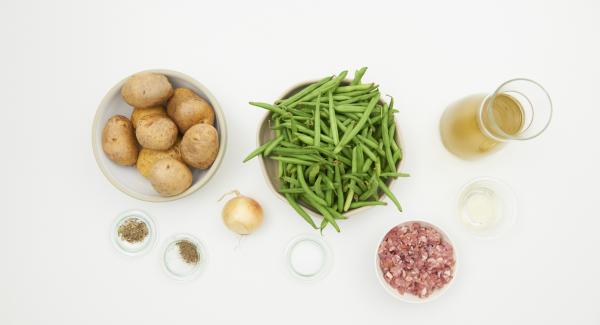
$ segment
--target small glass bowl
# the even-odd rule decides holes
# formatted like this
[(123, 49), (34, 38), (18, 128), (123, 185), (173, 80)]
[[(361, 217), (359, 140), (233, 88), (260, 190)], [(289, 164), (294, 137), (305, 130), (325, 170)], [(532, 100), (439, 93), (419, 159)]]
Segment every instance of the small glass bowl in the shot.
[[(171, 236), (165, 243), (162, 261), (163, 268), (168, 275), (173, 278), (180, 281), (188, 281), (197, 277), (205, 268), (208, 261), (208, 254), (202, 242), (192, 235), (184, 233)], [(194, 244), (196, 247), (198, 255), (198, 262), (194, 264), (187, 263), (181, 256), (177, 243), (181, 241), (188, 241)]]
[[(476, 236), (484, 238), (496, 238), (503, 234), (515, 224), (517, 212), (516, 209), (517, 204), (515, 195), (509, 185), (497, 179), (489, 177), (481, 177), (472, 180), (463, 186), (459, 193), (458, 202), (458, 220), (464, 227), (468, 231)], [(482, 206), (486, 202), (480, 202), (479, 209), (490, 209), (487, 211), (480, 212), (483, 214), (487, 213), (492, 215), (493, 220), (484, 223), (480, 220), (478, 221), (469, 211), (468, 201), (477, 196), (479, 200), (484, 200), (491, 203), (488, 207)]]
[[(149, 252), (154, 245), (157, 235), (153, 220), (148, 214), (140, 210), (128, 210), (118, 215), (111, 229), (111, 233), (112, 241), (117, 249), (123, 254), (131, 256), (138, 256)], [(138, 219), (145, 223), (148, 229), (148, 235), (141, 242), (131, 243), (121, 238), (118, 233), (119, 227), (129, 219)]]
[[(285, 253), (285, 263), (290, 275), (299, 280), (306, 282), (315, 282), (325, 277), (329, 272), (331, 268), (333, 260), (333, 255), (329, 245), (318, 236), (310, 234), (304, 234), (293, 238), (287, 246)], [(306, 254), (312, 254), (312, 257)]]

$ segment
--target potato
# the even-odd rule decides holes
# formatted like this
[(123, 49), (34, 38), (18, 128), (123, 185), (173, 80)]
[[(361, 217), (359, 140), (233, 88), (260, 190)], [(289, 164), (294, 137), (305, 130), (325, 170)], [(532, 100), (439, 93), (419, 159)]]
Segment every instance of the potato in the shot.
[(167, 108), (167, 113), (177, 125), (182, 134), (186, 132), (193, 125), (201, 123), (213, 125), (215, 118), (213, 108), (208, 102), (188, 88), (177, 88), (168, 103)]
[(140, 119), (135, 132), (138, 142), (145, 148), (156, 150), (166, 150), (173, 146), (177, 139), (178, 133), (177, 127), (173, 121), (166, 116), (156, 115), (149, 115)]
[(140, 151), (137, 160), (136, 166), (138, 170), (144, 177), (148, 178), (152, 167), (156, 162), (162, 159), (167, 158), (173, 158), (177, 160), (182, 161), (180, 149), (180, 139), (177, 143), (167, 150), (155, 150), (143, 148)]
[(142, 72), (133, 75), (127, 79), (121, 90), (121, 94), (124, 100), (130, 105), (134, 107), (144, 108), (161, 105), (167, 101), (173, 94), (173, 88), (167, 77), (161, 74), (149, 72)]
[(192, 174), (189, 168), (185, 164), (174, 158), (163, 158), (155, 163), (150, 170), (149, 179), (154, 189), (162, 196), (173, 196), (182, 193), (190, 187), (192, 183)]
[(135, 164), (138, 156), (138, 148), (132, 124), (125, 116), (115, 115), (108, 120), (102, 132), (102, 148), (108, 158), (119, 165), (128, 166)]
[(134, 108), (134, 109), (131, 115), (131, 121), (133, 125), (134, 128), (137, 128), (137, 124), (138, 124), (142, 117), (150, 115), (159, 115), (166, 116), (166, 112), (164, 108), (160, 106), (153, 106), (155, 107), (141, 108)]
[(219, 145), (218, 132), (212, 125), (206, 124), (196, 124), (187, 130), (183, 137), (181, 144), (181, 152), (184, 162), (188, 164), (189, 166), (202, 169), (208, 168), (214, 161), (219, 151)]

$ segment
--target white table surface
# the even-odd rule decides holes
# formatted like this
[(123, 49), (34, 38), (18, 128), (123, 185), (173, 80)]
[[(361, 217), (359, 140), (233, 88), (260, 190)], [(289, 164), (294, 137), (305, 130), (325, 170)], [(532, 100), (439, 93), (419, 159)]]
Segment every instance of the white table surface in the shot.
[[(322, 2), (313, 0), (294, 3), (279, 1), (161, 1), (99, 1), (93, 4), (81, 1), (1, 1), (0, 6), (0, 81), (3, 106), (1, 122), (0, 299), (0, 324), (266, 324), (284, 321), (289, 324), (373, 324), (387, 322), (402, 324), (600, 324), (600, 215), (598, 207), (600, 151), (598, 139), (600, 72), (600, 1), (398, 1)], [(242, 164), (241, 159), (255, 147), (256, 126), (264, 112), (246, 105), (249, 100), (272, 101), (293, 83), (367, 65), (366, 80), (378, 82), (385, 93), (394, 94), (401, 112), (397, 116), (405, 139), (406, 170), (413, 177), (398, 181), (393, 188), (406, 210), (399, 215), (392, 206), (376, 208), (342, 223), (343, 233), (326, 232), (325, 239), (334, 250), (335, 262), (328, 277), (311, 286), (293, 281), (282, 266), (283, 248), (292, 237), (310, 230), (291, 208), (275, 198), (266, 185), (256, 160)], [(223, 166), (208, 186), (180, 201), (157, 204), (136, 201), (113, 188), (96, 167), (90, 144), (91, 122), (99, 101), (114, 83), (133, 72), (151, 68), (168, 68), (189, 74), (211, 89), (226, 112), (230, 139)], [(438, 120), (447, 103), (470, 93), (492, 90), (505, 80), (520, 76), (532, 78), (548, 88), (556, 108), (551, 127), (538, 139), (511, 145), (499, 153), (476, 162), (463, 162), (445, 151), (438, 136)], [(458, 247), (460, 268), (452, 288), (441, 299), (425, 305), (408, 305), (390, 298), (377, 283), (373, 266), (374, 250), (381, 235), (393, 225), (412, 218), (424, 218), (446, 229)], [(511, 184), (519, 198), (519, 221), (506, 236), (497, 240), (480, 240), (463, 231), (454, 218), (457, 190), (467, 181), (478, 176), (495, 176)], [(203, 240), (212, 256), (206, 272), (193, 283), (176, 283), (164, 274), (159, 261), (163, 240), (176, 232), (190, 232)], [(109, 239), (109, 228), (116, 214), (131, 208), (143, 208), (155, 218), (159, 233), (159, 246), (142, 258), (127, 258), (115, 250)], [(218, 197), (235, 188), (263, 203), (267, 220), (261, 229), (241, 242), (222, 225)]]

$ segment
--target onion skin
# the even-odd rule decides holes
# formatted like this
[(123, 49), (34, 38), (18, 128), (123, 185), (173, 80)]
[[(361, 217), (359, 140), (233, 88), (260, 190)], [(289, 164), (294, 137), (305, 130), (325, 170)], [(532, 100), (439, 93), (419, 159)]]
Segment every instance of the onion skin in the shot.
[(223, 221), (228, 228), (234, 232), (241, 235), (246, 235), (255, 231), (263, 222), (263, 211), (261, 205), (253, 199), (242, 195), (239, 195), (228, 201), (225, 205), (222, 212)]

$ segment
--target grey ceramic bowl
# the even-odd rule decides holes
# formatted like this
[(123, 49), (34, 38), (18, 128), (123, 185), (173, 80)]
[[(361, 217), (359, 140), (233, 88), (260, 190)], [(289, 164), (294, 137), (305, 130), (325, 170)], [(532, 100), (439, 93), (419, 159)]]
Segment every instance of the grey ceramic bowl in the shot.
[(218, 131), (220, 150), (214, 162), (207, 170), (192, 169), (193, 177), (192, 185), (184, 192), (175, 196), (165, 197), (159, 195), (152, 187), (149, 181), (141, 175), (135, 167), (118, 165), (108, 159), (102, 149), (102, 130), (109, 118), (118, 114), (130, 117), (133, 109), (121, 98), (121, 89), (127, 78), (120, 81), (110, 89), (101, 102), (98, 108), (93, 122), (92, 135), (92, 145), (95, 158), (99, 168), (112, 185), (129, 196), (145, 201), (156, 202), (173, 201), (187, 196), (206, 185), (219, 168), (225, 153), (227, 142), (227, 130), (224, 113), (216, 99), (205, 86), (192, 78), (182, 73), (169, 70), (147, 70), (151, 72), (161, 73), (167, 77), (174, 87), (187, 87), (209, 102), (215, 111), (215, 127)]
[[(281, 185), (278, 176), (278, 165), (277, 161), (261, 156), (259, 158), (261, 169), (269, 187), (275, 195), (283, 201), (287, 202), (286, 198), (278, 191)], [(259, 125), (257, 136), (258, 147), (264, 144), (275, 137), (274, 131), (270, 128), (269, 121), (271, 117), (271, 113), (267, 113)], [(316, 81), (308, 81), (297, 85), (285, 92), (281, 99), (284, 99), (289, 97), (300, 91), (307, 86), (315, 82)], [(354, 215), (373, 207), (372, 205), (364, 207), (348, 210), (344, 215), (349, 216)], [(399, 147), (403, 148), (398, 122), (396, 125), (395, 139)], [(300, 200), (299, 203), (308, 211), (315, 216), (322, 216), (316, 211)], [(404, 159), (403, 157), (396, 165), (397, 170), (401, 170), (400, 168)], [(393, 178), (388, 178), (385, 183), (389, 187), (394, 180)], [(378, 194), (380, 199), (385, 196), (381, 190)], [(345, 81), (344, 84), (349, 84), (351, 81)], [(384, 104), (381, 100), (379, 104)]]

